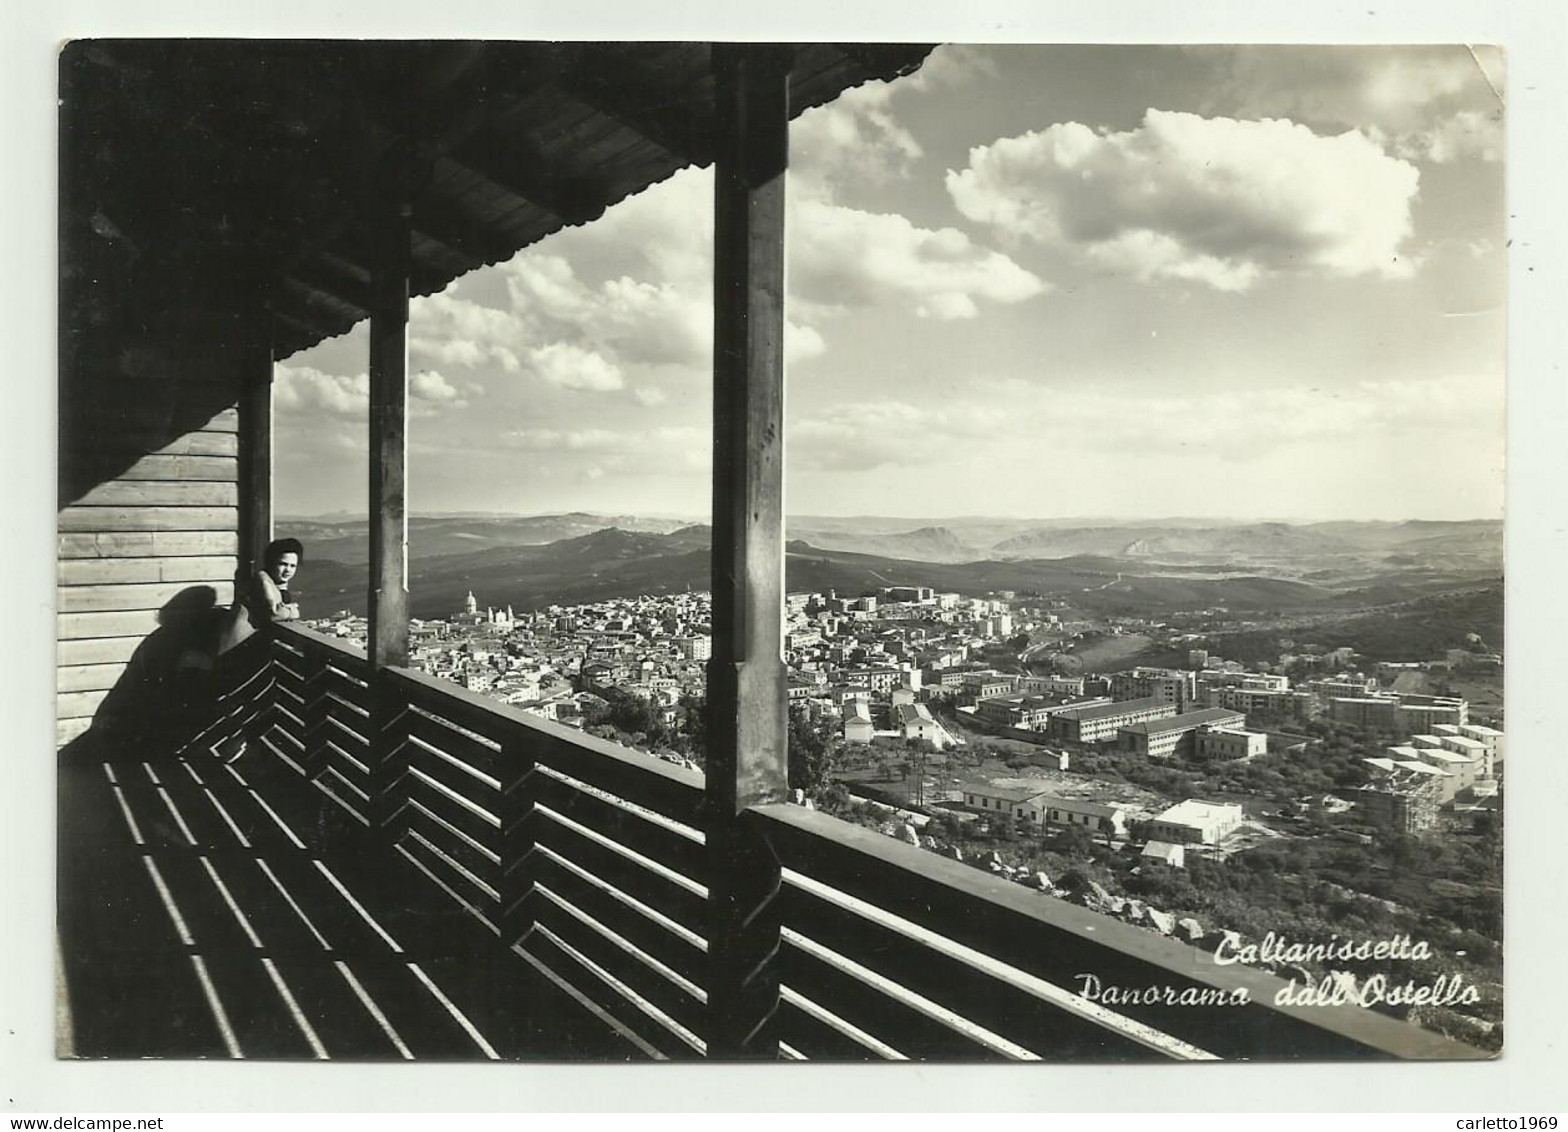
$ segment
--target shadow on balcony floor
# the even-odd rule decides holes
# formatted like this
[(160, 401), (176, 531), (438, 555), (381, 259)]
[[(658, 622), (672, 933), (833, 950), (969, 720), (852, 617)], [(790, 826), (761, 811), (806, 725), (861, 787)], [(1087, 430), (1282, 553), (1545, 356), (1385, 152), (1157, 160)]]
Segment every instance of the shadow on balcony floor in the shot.
[(229, 763), (209, 753), (143, 756), (135, 747), (108, 748), (90, 733), (61, 754), (58, 779), (60, 984), (68, 998), (70, 1029), (61, 1056), (395, 1060), (626, 1060), (641, 1055), (616, 1032), (558, 989), (314, 788), (258, 744)]

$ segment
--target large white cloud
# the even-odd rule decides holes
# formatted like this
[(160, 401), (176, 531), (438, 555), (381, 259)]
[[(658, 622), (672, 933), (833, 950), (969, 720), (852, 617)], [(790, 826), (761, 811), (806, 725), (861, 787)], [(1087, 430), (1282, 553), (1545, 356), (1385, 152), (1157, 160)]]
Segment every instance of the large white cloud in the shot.
[[(686, 169), (618, 204), (592, 225), (566, 230), (511, 259), (482, 285), (464, 281), (412, 304), (411, 349), (419, 362), (439, 369), (494, 369), (561, 388), (597, 393), (622, 391), (645, 406), (667, 403), (683, 380), (705, 380), (712, 368), (713, 186), (711, 170)], [(971, 318), (987, 303), (1016, 303), (1044, 292), (1047, 286), (1033, 274), (954, 228), (923, 228), (900, 215), (851, 207), (838, 199), (839, 188), (907, 176), (924, 150), (897, 114), (898, 102), (961, 84), (989, 66), (984, 56), (966, 48), (938, 48), (917, 75), (895, 83), (869, 82), (802, 116), (792, 127), (788, 229), (791, 300), (785, 331), (786, 360), (794, 364), (829, 352), (838, 317), (849, 310), (880, 307), (938, 319)]]
[(792, 125), (790, 135), (792, 192), (828, 198), (847, 182), (875, 185), (907, 175), (924, 150), (912, 134), (898, 119), (892, 104), (899, 87), (880, 81), (849, 90), (829, 104), (807, 111)]
[(466, 407), (467, 401), (463, 393), (450, 382), (439, 372), (432, 370), (420, 370), (409, 376), (409, 392), (411, 399), (432, 406)]
[[(615, 207), (595, 225), (569, 231), (499, 267), (504, 285), (481, 302), (462, 281), (412, 305), (411, 348), (418, 361), (438, 367), (493, 368), (562, 388), (598, 392), (625, 390), (645, 405), (665, 400), (663, 385), (685, 378), (703, 380), (711, 370), (712, 310), (712, 182), (709, 170), (687, 170)], [(881, 306), (935, 319), (972, 318), (985, 303), (1018, 303), (1048, 289), (1037, 276), (954, 228), (929, 229), (898, 214), (860, 211), (807, 192), (792, 195), (787, 221), (791, 299), (785, 337), (786, 359), (793, 364), (829, 351), (835, 318), (850, 310)]]
[(517, 349), (526, 343), (524, 324), (516, 314), (457, 297), (460, 281), (441, 293), (415, 299), (410, 303), (409, 348), (413, 358), (438, 364), (476, 368), (492, 363), (509, 374), (522, 371)]
[(792, 214), (791, 275), (793, 292), (819, 309), (845, 309), (885, 303), (901, 304), (916, 315), (941, 319), (974, 318), (980, 300), (1005, 304), (1016, 303), (1044, 293), (1046, 283), (1002, 254), (983, 247), (955, 228), (926, 229), (898, 214), (869, 212), (813, 200), (800, 201)]
[[(500, 267), (505, 296), (491, 292), (482, 303), (461, 284), (415, 304), (412, 347), (420, 358), (436, 366), (495, 367), (565, 388), (602, 392), (623, 389), (644, 405), (660, 405), (681, 376), (703, 380), (711, 370), (713, 187), (711, 170), (687, 169), (617, 205), (592, 225), (565, 231)], [(850, 207), (837, 199), (840, 188), (907, 176), (924, 149), (899, 119), (898, 102), (961, 84), (989, 66), (984, 56), (964, 47), (942, 47), (915, 76), (893, 83), (872, 82), (846, 92), (831, 104), (809, 111), (792, 126), (788, 228), (791, 301), (785, 337), (786, 360), (799, 363), (831, 350), (835, 319), (849, 310), (882, 306), (936, 319), (973, 318), (985, 303), (1017, 303), (1047, 290), (1040, 278), (953, 228), (924, 228), (899, 215)]]
[(592, 349), (586, 349), (568, 342), (552, 342), (546, 345), (529, 349), (527, 353), (531, 370), (547, 383), (561, 388), (600, 391), (616, 390), (624, 387), (625, 383), (620, 367)]
[(625, 390), (646, 406), (664, 399), (657, 375), (672, 368), (705, 373), (709, 368), (711, 328), (711, 182), (702, 171), (686, 171), (618, 205), (592, 226), (565, 231), (484, 275), (457, 281), (443, 293), (414, 301), (411, 310), (411, 348), (416, 358), (436, 366), (493, 368), (560, 389), (602, 394)]
[[(500, 309), (459, 296), (460, 282), (444, 293), (416, 301), (411, 308), (410, 351), (417, 360), (452, 366), (477, 368), (492, 364), (502, 370), (562, 388), (600, 391), (621, 389), (625, 383), (619, 366), (589, 334), (559, 335), (548, 329), (552, 319), (568, 318), (568, 304), (587, 305), (586, 297), (574, 293), (549, 305), (535, 301), (512, 304), (511, 309)], [(574, 290), (582, 290), (563, 263)], [(546, 257), (545, 268), (554, 261)], [(539, 276), (548, 280), (548, 271)]]
[(791, 127), (790, 211), (787, 219), (791, 292), (807, 322), (822, 322), (851, 310), (882, 305), (901, 308), (919, 317), (941, 319), (975, 318), (982, 302), (1017, 303), (1048, 291), (1048, 284), (1000, 252), (986, 248), (956, 228), (924, 228), (900, 214), (852, 205), (853, 191), (878, 190), (888, 181), (910, 178), (925, 149), (900, 119), (897, 107), (913, 98), (961, 84), (991, 67), (985, 57), (968, 48), (951, 45), (937, 48), (915, 74), (892, 83), (874, 81), (848, 91), (829, 104), (807, 111)]
[(346, 418), (364, 418), (368, 405), (369, 383), (367, 374), (346, 375), (327, 373), (312, 367), (280, 364), (274, 368), (273, 405), (277, 413), (293, 416), (309, 416), (318, 414)]
[(995, 66), (980, 50), (968, 45), (947, 44), (936, 47), (916, 72), (890, 83), (876, 79), (844, 92), (830, 103), (808, 110), (792, 123), (790, 131), (790, 168), (792, 195), (834, 201), (847, 187), (876, 190), (890, 181), (909, 177), (926, 150), (900, 118), (900, 106), (931, 92), (945, 93), (977, 77), (994, 76)]
[[(365, 372), (350, 375), (326, 372), (315, 367), (281, 364), (274, 368), (273, 406), (281, 414), (298, 418), (334, 418), (361, 422), (368, 414), (369, 378)], [(438, 371), (420, 370), (411, 374), (408, 380), (409, 407), (412, 415), (429, 415), (440, 410), (465, 408), (469, 403), (468, 398), (482, 388), (471, 382), (460, 389)]]
[(1079, 123), (1063, 123), (972, 149), (967, 168), (947, 174), (947, 189), (961, 213), (1009, 237), (1076, 249), (1092, 262), (1145, 279), (1186, 279), (1222, 290), (1243, 291), (1271, 272), (1312, 271), (1339, 276), (1408, 274), (1410, 265), (1400, 248), (1411, 232), (1411, 205), (1418, 188), (1419, 172), (1356, 130), (1328, 137), (1285, 119), (1247, 121), (1149, 109), (1140, 127), (1124, 132), (1099, 132)]

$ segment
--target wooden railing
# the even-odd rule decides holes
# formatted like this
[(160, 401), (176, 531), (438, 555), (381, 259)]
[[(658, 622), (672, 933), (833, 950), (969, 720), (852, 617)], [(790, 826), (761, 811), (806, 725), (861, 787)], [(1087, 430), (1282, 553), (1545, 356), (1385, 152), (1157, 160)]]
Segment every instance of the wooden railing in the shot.
[(309, 778), (359, 822), (369, 826), (371, 793), (370, 694), (367, 662), (362, 651), (309, 631), (290, 628), (275, 635), (273, 664), (274, 694), (270, 727), (263, 732), (262, 743), (297, 772)]
[[(1477, 1058), (1484, 1053), (1393, 1018), (1356, 1006), (1295, 1007), (1274, 1005), (1284, 980), (1243, 966), (1218, 966), (1212, 954), (804, 808), (772, 804), (749, 813), (783, 865), (784, 1040), (818, 1056), (862, 1053), (916, 1058), (1177, 1059)], [(1083, 998), (1081, 974), (1094, 975), (1100, 985), (1175, 1000), (1109, 1008)]]
[[(708, 1017), (710, 878), (731, 863), (709, 854), (703, 776), (543, 720), (420, 673), (390, 667), (370, 682), (363, 654), (316, 633), (285, 626), (276, 633), (274, 702), (265, 745), (364, 824), (381, 828), (392, 847), (528, 962), (651, 1057), (702, 1057), (715, 1019)], [(1294, 1007), (1274, 1004), (1283, 981), (1243, 966), (1218, 966), (1210, 954), (804, 808), (782, 804), (753, 807), (740, 820), (779, 865), (777, 962), (781, 986), (775, 1018), (780, 1057), (812, 1059), (1173, 1059), (1478, 1058), (1484, 1053), (1387, 1016), (1354, 1006)], [(1085, 973), (1107, 986), (1150, 994), (1148, 1003), (1107, 1006), (1083, 996)], [(370, 719), (386, 720), (382, 735), (371, 735)]]
[[(395, 850), (526, 959), (651, 1056), (698, 1057), (704, 1052), (706, 871), (703, 776), (556, 725), (427, 675), (394, 667), (384, 671), (371, 691), (363, 652), (307, 630), (281, 626), (277, 634), (277, 711), (267, 744), (360, 822), (381, 826)], [(370, 744), (371, 695), (385, 698), (376, 718), (388, 720), (383, 734)]]

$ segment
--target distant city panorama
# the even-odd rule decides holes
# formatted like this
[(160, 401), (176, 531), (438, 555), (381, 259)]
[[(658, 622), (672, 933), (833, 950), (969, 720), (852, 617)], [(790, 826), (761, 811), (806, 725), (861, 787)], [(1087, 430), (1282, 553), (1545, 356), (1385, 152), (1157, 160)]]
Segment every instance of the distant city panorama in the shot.
[[(1501, 523), (1487, 521), (1312, 523), (909, 520), (791, 518), (784, 639), (790, 710), (790, 783), (799, 802), (1163, 934), (1234, 953), (1321, 995), (1359, 1001), (1489, 1049), (1501, 1046), (1501, 805), (1504, 759)], [(708, 528), (680, 520), (577, 514), (544, 516), (428, 516), (410, 520), (411, 666), (532, 714), (698, 770), (703, 766), (706, 664), (711, 652)], [(300, 601), (309, 627), (364, 645), (364, 520), (304, 519), (279, 523), (308, 547)], [(1366, 958), (1306, 958), (1267, 941), (1324, 940), (1425, 940), (1438, 954), (1412, 958), (1409, 948), (1370, 949)]]

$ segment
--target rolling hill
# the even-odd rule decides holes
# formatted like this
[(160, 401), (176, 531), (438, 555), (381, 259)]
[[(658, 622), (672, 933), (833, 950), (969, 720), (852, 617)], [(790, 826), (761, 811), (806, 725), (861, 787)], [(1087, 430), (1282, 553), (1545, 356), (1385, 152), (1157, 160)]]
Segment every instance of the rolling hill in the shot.
[[(927, 521), (871, 516), (842, 517), (790, 516), (786, 536), (817, 548), (902, 560), (952, 564), (993, 560), (1100, 558), (1115, 572), (1195, 571), (1292, 577), (1323, 584), (1336, 576), (1377, 575), (1389, 570), (1424, 569), (1473, 577), (1498, 574), (1502, 560), (1502, 523), (1495, 521), (1324, 522), (1304, 524), (1183, 519), (1153, 521), (1099, 520), (1027, 520), (963, 517)], [(540, 546), (605, 530), (660, 535), (707, 531), (706, 526), (681, 519), (575, 512), (551, 515), (421, 515), (409, 519), (410, 557), (415, 561), (500, 547)], [(364, 518), (332, 517), (280, 521), (279, 530), (304, 540), (312, 556), (343, 562), (364, 561), (368, 550), (368, 532)]]
[[(1103, 613), (1137, 613), (1220, 605), (1235, 610), (1313, 610), (1351, 607), (1355, 600), (1340, 588), (1293, 579), (1250, 575), (1199, 578), (1179, 573), (1136, 574), (1117, 561), (1091, 557), (937, 563), (824, 548), (796, 539), (787, 546), (786, 581), (791, 590), (829, 590), (855, 595), (891, 585), (922, 585), (969, 594), (1006, 590), (1067, 596), (1077, 608)], [(646, 593), (707, 589), (710, 581), (709, 528), (691, 525), (666, 534), (607, 529), (542, 545), (492, 546), (462, 553), (420, 557), (411, 563), (412, 610), (416, 617), (440, 617), (459, 609), (471, 589), (483, 604), (528, 609)], [(364, 610), (365, 570), (312, 554), (300, 584), (309, 611)], [(1390, 588), (1406, 598), (1414, 594)]]
[[(688, 521), (679, 519), (646, 519), (633, 516), (608, 516), (576, 512), (551, 515), (526, 516), (414, 515), (408, 519), (410, 559), (414, 561), (498, 547), (539, 546), (612, 528), (630, 532), (668, 533), (681, 529)], [(363, 517), (336, 519), (290, 519), (278, 521), (278, 532), (302, 539), (309, 555), (345, 563), (365, 561), (368, 555), (368, 523)]]
[[(788, 588), (859, 594), (890, 585), (922, 585), (969, 594), (1008, 590), (1065, 596), (1087, 612), (1135, 614), (1221, 606), (1237, 611), (1329, 612), (1402, 602), (1493, 582), (1501, 575), (1501, 523), (1492, 522), (1254, 523), (1181, 519), (1149, 523), (1110, 521), (1082, 523), (963, 518), (918, 525), (902, 519), (791, 517), (786, 571)], [(413, 615), (438, 618), (459, 609), (471, 588), (484, 604), (521, 609), (709, 587), (709, 526), (680, 520), (575, 513), (529, 516), (461, 515), (416, 516), (409, 521)], [(364, 519), (332, 517), (279, 523), (279, 530), (304, 539), (308, 554), (300, 585), (308, 611), (363, 610), (369, 535)]]
[(888, 557), (938, 563), (958, 563), (978, 560), (987, 556), (983, 548), (962, 540), (949, 528), (941, 526), (928, 526), (905, 531), (884, 532), (871, 530), (847, 531), (800, 529), (799, 524), (791, 523), (791, 534), (821, 549), (856, 552)]

